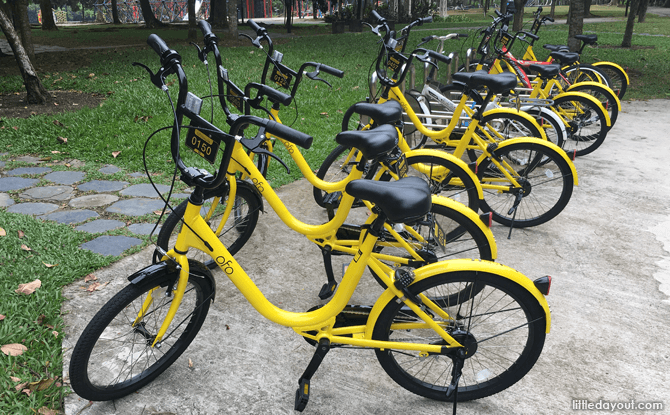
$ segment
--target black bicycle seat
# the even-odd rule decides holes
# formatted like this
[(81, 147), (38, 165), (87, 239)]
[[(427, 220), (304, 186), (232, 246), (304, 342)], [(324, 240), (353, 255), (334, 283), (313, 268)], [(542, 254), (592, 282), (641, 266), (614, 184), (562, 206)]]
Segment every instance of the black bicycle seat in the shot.
[(363, 155), (366, 159), (370, 160), (387, 153), (397, 146), (398, 142), (398, 133), (395, 127), (389, 124), (383, 124), (377, 128), (369, 130), (355, 131), (345, 131), (338, 134), (335, 139), (338, 144), (351, 148), (352, 147), (360, 150)]
[(372, 202), (384, 212), (390, 222), (395, 223), (406, 223), (413, 222), (422, 218), (430, 211), (432, 204), (430, 189), (427, 182), (417, 177), (407, 177), (393, 182), (385, 182), (361, 179), (350, 182), (346, 187), (346, 192), (352, 196)]

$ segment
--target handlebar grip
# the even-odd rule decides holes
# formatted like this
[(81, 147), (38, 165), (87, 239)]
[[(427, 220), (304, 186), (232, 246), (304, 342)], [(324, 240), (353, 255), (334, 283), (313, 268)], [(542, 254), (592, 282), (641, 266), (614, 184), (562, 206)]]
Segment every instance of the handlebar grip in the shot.
[(495, 14), (499, 17), (502, 17), (503, 15), (499, 10), (495, 9), (494, 10)]
[(470, 35), (466, 33), (459, 33), (458, 36), (460, 38), (466, 38)]
[(545, 16), (544, 19), (551, 22), (554, 22), (554, 18), (553, 18), (549, 16)]
[(380, 22), (384, 21), (384, 18), (375, 11), (377, 10), (372, 10), (370, 14), (371, 14), (372, 17), (374, 22)]
[(432, 15), (420, 19), (420, 23), (419, 24), (421, 25), (425, 23), (432, 23), (433, 21), (433, 17)]
[(320, 70), (328, 74), (335, 76), (339, 78), (343, 78), (344, 77), (344, 73), (343, 71), (329, 66), (324, 64), (321, 64), (319, 68)]
[(529, 32), (522, 31), (523, 34), (529, 37), (535, 41), (539, 40), (539, 36)]
[(166, 51), (170, 51), (165, 41), (155, 34), (151, 34), (147, 40), (147, 44), (152, 47), (153, 50), (162, 58)]
[(428, 50), (428, 55), (432, 58), (443, 62), (447, 64), (451, 63), (452, 58), (444, 55), (432, 50)]
[(197, 23), (203, 35), (204, 36), (211, 35), (212, 31), (210, 23), (205, 20), (199, 20), (198, 23)]
[(255, 84), (254, 82), (253, 86), (257, 87), (259, 94), (266, 96), (269, 99), (274, 102), (278, 102), (284, 106), (288, 106), (292, 100), (292, 96), (275, 89), (266, 85), (260, 84)]
[(250, 27), (258, 34), (262, 29), (257, 23), (250, 19), (247, 21)]
[(309, 135), (296, 130), (292, 128), (276, 122), (272, 120), (267, 120), (266, 126), (266, 131), (272, 134), (306, 149), (308, 149), (312, 146), (313, 137)]

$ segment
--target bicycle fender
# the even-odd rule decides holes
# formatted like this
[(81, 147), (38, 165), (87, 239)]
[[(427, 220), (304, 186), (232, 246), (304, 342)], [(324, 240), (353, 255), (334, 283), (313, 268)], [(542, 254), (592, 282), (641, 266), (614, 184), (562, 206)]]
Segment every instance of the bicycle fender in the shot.
[(497, 245), (493, 234), (489, 227), (485, 225), (477, 213), (465, 205), (450, 198), (438, 195), (432, 195), (432, 204), (441, 205), (458, 212), (466, 216), (475, 224), (479, 227), (486, 236), (487, 242), (491, 249), (493, 259), (497, 258)]
[[(487, 261), (464, 259), (454, 259), (430, 264), (414, 270), (415, 280), (410, 286), (426, 278), (439, 274), (463, 271), (473, 271), (494, 274), (509, 279), (522, 287), (531, 293), (545, 312), (546, 322), (546, 333), (550, 333), (551, 323), (551, 316), (548, 304), (543, 294), (539, 291), (528, 277), (513, 269), (499, 263)], [(374, 327), (379, 316), (388, 303), (397, 299), (390, 289), (386, 289), (378, 299), (370, 313), (366, 326), (365, 338), (371, 339)]]
[[(611, 88), (605, 85), (596, 82), (590, 81), (583, 81), (585, 82), (580, 82), (570, 85), (564, 92), (568, 92), (578, 88), (581, 86), (593, 86), (597, 88), (603, 88), (607, 92), (608, 92), (615, 98), (617, 103), (617, 107), (620, 112), (621, 106), (619, 98), (617, 96)], [(579, 92), (578, 90), (573, 92)]]
[(601, 103), (591, 95), (585, 93), (574, 91), (564, 92), (552, 97), (555, 100), (562, 97), (567, 96), (580, 96), (585, 98), (591, 101), (603, 110), (604, 116), (606, 122), (606, 126), (611, 127), (611, 120), (607, 111), (603, 107)]
[[(127, 277), (128, 280), (131, 284), (136, 285), (145, 282), (149, 282), (153, 279), (156, 279), (167, 273), (168, 274), (174, 274), (175, 282), (179, 277), (179, 271), (173, 261), (167, 260), (154, 264), (150, 265), (145, 268), (138, 271)], [(189, 267), (198, 267), (198, 271), (202, 272), (209, 282), (212, 288), (212, 300), (214, 299), (216, 292), (216, 282), (210, 270), (205, 265), (193, 260), (189, 260)], [(193, 276), (200, 277), (200, 275), (191, 274)]]
[(547, 139), (546, 135), (543, 129), (539, 125), (535, 119), (526, 113), (522, 110), (517, 111), (516, 109), (508, 108), (497, 108), (488, 110), (483, 113), (482, 116), (485, 117), (489, 115), (504, 114), (515, 114), (520, 116), (536, 126), (540, 132), (542, 136), (538, 137), (546, 141)]
[(613, 62), (606, 62), (602, 61), (604, 62), (597, 62), (590, 65), (595, 66), (610, 66), (615, 67), (621, 71), (625, 76), (627, 85), (630, 85), (630, 83), (628, 75), (626, 71), (619, 65)]
[(532, 136), (527, 138), (516, 138), (503, 141), (499, 143), (498, 148), (500, 148), (520, 142), (527, 142), (530, 140), (535, 143), (552, 149), (557, 152), (567, 161), (573, 175), (573, 182), (575, 186), (578, 185), (578, 178), (576, 169), (573, 162), (569, 158), (564, 150), (549, 141), (535, 140)]
[(483, 191), (479, 179), (468, 165), (462, 160), (456, 157), (451, 154), (444, 151), (433, 149), (417, 149), (415, 150), (411, 150), (405, 153), (405, 157), (424, 156), (432, 156), (442, 158), (456, 164), (464, 170), (472, 179), (475, 184), (477, 191), (478, 197), (481, 201), (483, 198)]

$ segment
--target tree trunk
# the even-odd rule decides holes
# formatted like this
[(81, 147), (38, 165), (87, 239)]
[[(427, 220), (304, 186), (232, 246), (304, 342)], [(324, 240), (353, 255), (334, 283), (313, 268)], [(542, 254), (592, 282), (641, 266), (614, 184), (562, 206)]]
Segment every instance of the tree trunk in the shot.
[(293, 0), (285, 0), (285, 21), (286, 25), (287, 33), (291, 33), (291, 29), (293, 16)]
[(228, 20), (228, 28), (232, 39), (238, 39), (238, 34), (237, 6), (237, 2), (232, 0), (228, 0), (227, 5), (228, 8), (227, 12)]
[(634, 25), (640, 1), (638, 0), (631, 0), (630, 11), (628, 17), (624, 35), (621, 47), (626, 47), (628, 48), (632, 46), (632, 38)]
[(22, 44), (20, 39), (11, 22), (5, 13), (2, 7), (0, 7), (0, 25), (11, 47), (17, 62), (27, 93), (27, 102), (30, 104), (45, 104), (53, 100), (42, 84)]
[(507, 10), (507, 0), (501, 0), (500, 12), (503, 14), (506, 14)]
[(581, 45), (580, 41), (574, 38), (575, 35), (582, 34), (583, 30), (584, 4), (584, 0), (570, 0), (570, 5), (568, 15), (569, 26), (568, 37), (568, 41), (567, 43), (570, 50), (574, 52), (578, 51)]
[(28, 0), (15, 0), (9, 3), (9, 7), (12, 13), (14, 21), (13, 26), (20, 38), (23, 48), (31, 61), (35, 59), (33, 42), (32, 41), (32, 34), (27, 12)]
[[(210, 16), (208, 20), (212, 27), (218, 29), (228, 29), (227, 17), (226, 0), (210, 0)], [(237, 23), (237, 15), (235, 15), (235, 20)]]
[(121, 24), (118, 14), (118, 11), (117, 0), (111, 0), (112, 14), (113, 25), (114, 24)]
[(516, 9), (514, 16), (513, 23), (513, 31), (517, 32), (523, 29), (523, 17), (524, 8), (526, 1), (524, 0), (514, 0), (514, 4)]
[(557, 0), (552, 0), (550, 12), (550, 17), (553, 18), (555, 17), (555, 9), (557, 2)]
[(638, 7), (638, 23), (642, 23), (645, 21), (647, 9), (648, 8), (649, 0), (640, 0), (640, 3)]
[(145, 27), (151, 29), (166, 26), (156, 18), (154, 13), (151, 7), (149, 0), (139, 0), (141, 8), (142, 15), (144, 19), (145, 23)]
[(57, 31), (58, 29), (54, 20), (53, 15), (52, 5), (50, 0), (40, 0), (39, 3), (42, 16), (42, 30), (47, 31)]
[(586, 18), (594, 17), (591, 13), (590, 11), (591, 5), (592, 0), (584, 0), (584, 11), (583, 16)]

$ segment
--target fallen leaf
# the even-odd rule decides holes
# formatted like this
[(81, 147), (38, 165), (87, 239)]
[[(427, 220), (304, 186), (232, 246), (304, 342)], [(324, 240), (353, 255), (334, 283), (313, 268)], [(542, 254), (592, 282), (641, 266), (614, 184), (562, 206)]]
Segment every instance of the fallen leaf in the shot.
[(98, 282), (94, 282), (94, 283), (89, 285), (86, 289), (86, 291), (91, 292), (101, 290), (108, 284), (110, 283), (108, 282), (106, 282), (102, 284)]
[(92, 78), (96, 75), (94, 73), (90, 73), (88, 76), (88, 78)]
[(22, 244), (21, 247), (22, 250), (27, 251), (31, 251), (33, 250), (24, 244)]
[(24, 284), (20, 284), (18, 288), (18, 289), (14, 291), (19, 294), (25, 294), (29, 295), (35, 292), (36, 289), (41, 287), (41, 282), (38, 278), (34, 281), (29, 283)]
[(116, 152), (112, 152), (112, 156), (115, 158), (117, 158), (117, 156), (122, 152), (120, 151), (114, 151)]
[(161, 215), (162, 213), (162, 211), (160, 210), (155, 210), (157, 211), (152, 212), (157, 215)]
[(64, 144), (66, 144), (68, 140), (66, 137), (64, 137), (58, 136), (57, 139), (58, 142)]
[(321, 112), (320, 115), (328, 115), (328, 113), (326, 112)]
[(19, 238), (23, 238), (25, 235), (25, 234), (22, 230), (18, 230), (18, 236)]
[(28, 385), (28, 382), (24, 382), (24, 383), (19, 384), (15, 386), (15, 388), (17, 391), (21, 390), (26, 386)]
[(63, 123), (58, 120), (54, 120), (53, 123), (54, 125), (59, 126), (65, 128), (67, 128)]
[(189, 368), (193, 368), (193, 362), (190, 357), (188, 360), (188, 366)]
[(38, 325), (42, 325), (46, 316), (44, 314), (40, 314), (36, 322)]
[(6, 236), (6, 231), (2, 228), (0, 226), (0, 236)]
[(22, 392), (23, 393), (24, 393), (28, 396), (30, 396), (31, 392), (31, 390), (26, 388), (27, 389), (23, 389)]
[(87, 282), (98, 280), (97, 279), (97, 277), (95, 275), (91, 274), (90, 274), (86, 276), (85, 275), (84, 282), (88, 283)]
[(70, 163), (66, 163), (65, 166), (67, 167), (71, 167), (71, 164)]
[(50, 264), (43, 262), (44, 265), (48, 268), (52, 268), (58, 265), (59, 264)]
[(45, 407), (41, 407), (37, 412), (41, 415), (58, 415), (58, 411)]
[(46, 389), (52, 385), (55, 381), (55, 379), (47, 378), (49, 379), (43, 379), (39, 381), (35, 382), (30, 382), (28, 388), (32, 391), (41, 391)]
[(58, 103), (54, 102), (54, 105), (56, 106), (60, 105)]
[(51, 151), (52, 154), (59, 154), (62, 152), (58, 151)]
[(40, 158), (39, 161), (49, 161), (53, 158), (51, 157), (42, 157), (44, 158)]
[(20, 382), (21, 380), (20, 378), (12, 376), (10, 376), (10, 379), (14, 382)]
[(6, 316), (1, 314), (0, 315), (0, 321), (4, 320)]
[(14, 126), (12, 127), (14, 130), (18, 130), (18, 126)]
[(27, 347), (21, 344), (18, 344), (14, 343), (16, 344), (11, 344), (3, 345), (0, 349), (5, 355), (14, 356), (18, 356), (22, 354), (26, 351), (27, 351)]
[(56, 337), (58, 337), (59, 333), (56, 331), (52, 331), (52, 334)]

